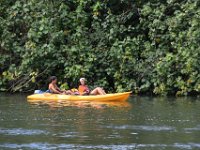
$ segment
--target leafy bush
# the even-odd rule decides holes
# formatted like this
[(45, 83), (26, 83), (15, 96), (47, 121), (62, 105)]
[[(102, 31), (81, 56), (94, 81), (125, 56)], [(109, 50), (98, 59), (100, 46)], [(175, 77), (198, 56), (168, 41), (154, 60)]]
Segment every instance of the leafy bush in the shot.
[(101, 86), (110, 92), (116, 91), (118, 92), (131, 90), (135, 93), (152, 93), (162, 95), (174, 94), (179, 95), (184, 95), (198, 93), (200, 92), (199, 58), (200, 54), (200, 15), (199, 2), (192, 0), (179, 0), (151, 1), (111, 0), (105, 1), (87, 0), (67, 1), (59, 0), (55, 1), (47, 0), (34, 0), (30, 1), (10, 0), (0, 0), (0, 12), (0, 91), (8, 90), (13, 92), (18, 91), (31, 91), (37, 88), (46, 88), (46, 81), (49, 76), (54, 75), (58, 76), (61, 86), (71, 88), (77, 86), (79, 77), (86, 77), (90, 85), (95, 86)]

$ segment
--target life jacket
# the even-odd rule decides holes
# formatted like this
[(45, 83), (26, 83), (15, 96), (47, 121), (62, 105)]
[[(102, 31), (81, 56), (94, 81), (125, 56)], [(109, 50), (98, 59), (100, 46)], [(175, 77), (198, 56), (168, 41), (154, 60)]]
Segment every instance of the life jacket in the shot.
[(86, 92), (86, 94), (89, 94), (90, 91), (87, 85), (80, 85), (78, 89), (78, 90), (81, 96), (82, 95), (83, 95), (84, 92)]

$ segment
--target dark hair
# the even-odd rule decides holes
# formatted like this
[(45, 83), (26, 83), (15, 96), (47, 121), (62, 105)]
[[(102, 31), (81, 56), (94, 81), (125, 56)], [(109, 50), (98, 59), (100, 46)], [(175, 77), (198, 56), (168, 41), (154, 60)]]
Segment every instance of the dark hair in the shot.
[(57, 77), (56, 76), (53, 76), (49, 77), (49, 83), (51, 83), (53, 81), (57, 79)]

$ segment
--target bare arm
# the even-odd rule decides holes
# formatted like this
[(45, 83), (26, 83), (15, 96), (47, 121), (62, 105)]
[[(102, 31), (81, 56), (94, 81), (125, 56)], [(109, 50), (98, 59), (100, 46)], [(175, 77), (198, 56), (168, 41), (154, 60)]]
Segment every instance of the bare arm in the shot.
[(60, 92), (63, 92), (63, 90), (61, 90), (56, 84), (55, 86), (56, 90)]
[(87, 86), (83, 93), (85, 96), (85, 94), (89, 94), (90, 92), (89, 88), (87, 87), (89, 86)]
[(63, 92), (59, 91), (59, 87), (58, 90), (56, 85), (56, 87), (52, 85), (50, 87), (50, 91), (51, 89), (54, 93), (59, 94), (63, 94), (61, 93)]

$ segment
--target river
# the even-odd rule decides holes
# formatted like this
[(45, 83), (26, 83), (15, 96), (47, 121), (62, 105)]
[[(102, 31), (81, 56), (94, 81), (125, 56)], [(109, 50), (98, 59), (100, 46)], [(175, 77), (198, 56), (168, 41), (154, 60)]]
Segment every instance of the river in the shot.
[(16, 94), (10, 95), (0, 93), (0, 150), (21, 149), (36, 149), (43, 150), (48, 149), (52, 150), (56, 149), (105, 149), (114, 150), (133, 149), (142, 150), (146, 149), (155, 150), (177, 150), (200, 149), (200, 98), (190, 97), (175, 98), (173, 97), (141, 97), (135, 96), (131, 97), (127, 103), (97, 103), (79, 102), (73, 103), (61, 101), (56, 101), (42, 102), (38, 101), (33, 103), (27, 102), (26, 95)]

